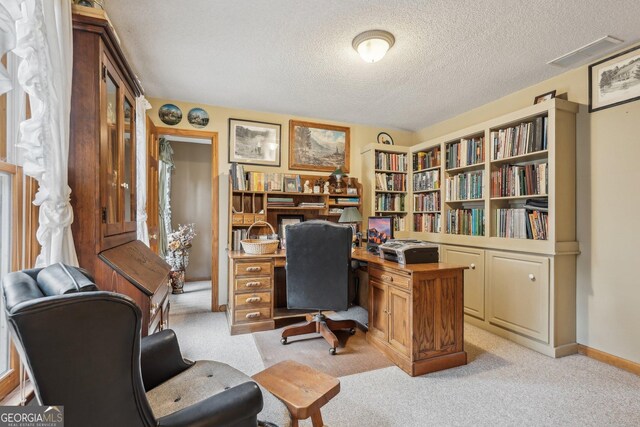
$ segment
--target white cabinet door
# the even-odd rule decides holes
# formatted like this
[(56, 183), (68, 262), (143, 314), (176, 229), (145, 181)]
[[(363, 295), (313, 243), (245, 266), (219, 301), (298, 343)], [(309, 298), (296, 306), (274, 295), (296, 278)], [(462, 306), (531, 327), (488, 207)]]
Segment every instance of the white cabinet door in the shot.
[(452, 246), (442, 246), (442, 252), (443, 262), (451, 264), (464, 265), (468, 267), (464, 272), (464, 313), (480, 319), (484, 321), (485, 315), (485, 251), (480, 249)]
[(488, 274), (487, 313), (488, 319), (491, 323), (544, 342), (549, 343), (549, 259), (545, 257), (492, 251), (487, 251)]

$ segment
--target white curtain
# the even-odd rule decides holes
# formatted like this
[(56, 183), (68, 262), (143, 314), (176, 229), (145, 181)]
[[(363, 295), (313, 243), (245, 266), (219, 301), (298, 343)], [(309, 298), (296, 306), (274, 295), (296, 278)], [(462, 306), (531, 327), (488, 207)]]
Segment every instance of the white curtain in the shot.
[(137, 197), (137, 238), (149, 246), (149, 238), (147, 222), (146, 202), (147, 198), (147, 152), (146, 129), (146, 110), (151, 108), (151, 105), (143, 95), (136, 98), (136, 173), (137, 177), (136, 181)]
[(71, 4), (70, 0), (3, 0), (3, 4), (20, 4), (22, 14), (16, 22), (16, 46), (13, 51), (21, 60), (18, 70), (18, 82), (30, 96), (31, 118), (21, 123), (19, 147), (24, 150), (24, 173), (38, 180), (39, 188), (34, 201), (40, 208), (37, 238), (42, 248), (36, 262), (37, 267), (59, 262), (78, 266), (70, 225), (73, 219), (67, 173), (68, 167), (70, 106), (72, 77), (72, 37)]
[[(3, 0), (0, 3), (0, 58), (4, 56), (6, 52), (13, 50), (16, 44), (16, 22), (21, 16), (20, 4), (23, 0)], [(11, 80), (4, 66), (0, 64), (0, 95), (5, 93), (12, 89)]]

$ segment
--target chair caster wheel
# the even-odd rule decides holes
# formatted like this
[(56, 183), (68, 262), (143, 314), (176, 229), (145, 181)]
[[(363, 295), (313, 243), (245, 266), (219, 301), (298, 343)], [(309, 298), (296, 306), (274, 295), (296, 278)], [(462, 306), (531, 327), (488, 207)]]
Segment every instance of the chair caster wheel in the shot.
[(354, 328), (350, 328), (349, 330), (349, 334), (351, 335), (355, 335), (356, 331), (356, 329)]
[(331, 355), (335, 355), (336, 353), (336, 348), (333, 347), (329, 349), (330, 356)]
[(282, 345), (286, 345), (287, 343), (287, 337), (282, 337), (280, 341)]

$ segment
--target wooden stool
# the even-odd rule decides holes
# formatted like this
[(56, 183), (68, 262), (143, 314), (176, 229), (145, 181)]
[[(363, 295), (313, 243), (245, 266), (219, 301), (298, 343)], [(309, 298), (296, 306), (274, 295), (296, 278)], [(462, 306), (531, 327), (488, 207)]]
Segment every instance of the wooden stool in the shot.
[(338, 379), (307, 366), (293, 361), (287, 360), (274, 365), (251, 377), (261, 385), (285, 403), (292, 415), (294, 427), (298, 427), (298, 421), (311, 417), (313, 427), (323, 427), (323, 423), (320, 408), (340, 392), (340, 383)]

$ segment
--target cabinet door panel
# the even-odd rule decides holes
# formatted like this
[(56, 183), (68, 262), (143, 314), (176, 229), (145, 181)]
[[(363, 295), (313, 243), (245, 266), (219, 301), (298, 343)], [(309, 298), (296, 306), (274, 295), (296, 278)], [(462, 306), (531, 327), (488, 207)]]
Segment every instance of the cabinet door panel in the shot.
[(410, 297), (409, 293), (396, 289), (392, 287), (388, 287), (389, 303), (388, 313), (389, 319), (388, 340), (390, 345), (405, 355), (409, 355), (410, 345), (409, 322), (409, 317)]
[(136, 183), (136, 170), (135, 166), (136, 154), (135, 125), (135, 102), (126, 94), (123, 99), (123, 119), (124, 123), (123, 140), (123, 150), (122, 181), (121, 185), (123, 196), (123, 219), (125, 231), (134, 231), (136, 228), (136, 193), (135, 189)]
[(103, 221), (106, 225), (105, 230), (106, 236), (122, 233), (122, 202), (120, 190), (122, 181), (122, 174), (120, 158), (121, 154), (120, 147), (120, 130), (121, 92), (120, 79), (105, 58), (104, 66), (105, 74), (104, 83), (104, 97), (103, 112), (105, 131), (103, 138), (101, 161), (100, 174), (101, 172), (104, 191), (103, 210)]
[(369, 301), (369, 329), (368, 333), (375, 337), (385, 341), (388, 341), (388, 327), (389, 319), (387, 313), (388, 312), (387, 305), (388, 301), (387, 290), (388, 286), (374, 280), (370, 280)]
[(488, 299), (488, 316), (490, 322), (497, 325), (545, 342), (549, 340), (549, 259), (544, 257), (496, 252), (489, 252)]
[(470, 267), (464, 271), (464, 313), (478, 318), (484, 321), (485, 315), (485, 275), (484, 250), (468, 248), (450, 247), (443, 247), (444, 262), (452, 264), (465, 265)]

